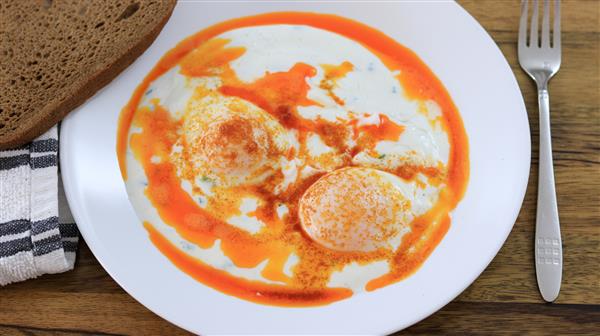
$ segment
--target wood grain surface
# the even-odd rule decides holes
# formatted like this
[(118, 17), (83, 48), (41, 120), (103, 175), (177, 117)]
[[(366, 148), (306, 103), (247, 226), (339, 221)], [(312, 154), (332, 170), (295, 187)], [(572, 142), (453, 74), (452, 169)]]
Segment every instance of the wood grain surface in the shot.
[[(517, 33), (520, 10), (519, 1), (465, 0), (460, 2), (489, 32), (504, 54), (516, 75), (528, 109), (533, 143), (532, 165), (529, 185), (523, 206), (513, 230), (501, 251), (479, 278), (460, 296), (434, 315), (398, 334), (547, 334), (551, 335), (574, 334), (600, 335), (600, 17), (600, 0), (564, 0), (562, 5), (563, 49), (561, 70), (550, 83), (551, 114), (557, 189), (564, 249), (564, 273), (560, 296), (554, 304), (544, 304), (537, 289), (533, 259), (533, 239), (536, 203), (538, 118), (537, 99), (534, 83), (520, 69), (517, 58)], [(187, 333), (157, 316), (138, 303), (121, 289), (107, 274), (82, 241), (75, 270), (64, 274), (42, 276), (37, 279), (0, 288), (0, 335), (65, 335), (88, 334), (150, 335), (182, 335)]]

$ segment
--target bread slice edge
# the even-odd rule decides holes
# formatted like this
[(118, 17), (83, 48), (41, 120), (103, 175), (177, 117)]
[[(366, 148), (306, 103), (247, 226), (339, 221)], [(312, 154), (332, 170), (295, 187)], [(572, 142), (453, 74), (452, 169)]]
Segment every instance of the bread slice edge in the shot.
[(4, 136), (0, 140), (0, 150), (12, 149), (26, 144), (44, 133), (59, 122), (72, 111), (84, 103), (89, 99), (98, 91), (110, 83), (124, 70), (148, 49), (158, 36), (164, 26), (171, 16), (176, 3), (176, 1), (172, 1), (171, 7), (167, 15), (151, 30), (113, 63), (90, 76), (88, 80), (66, 99), (59, 102), (52, 103), (45, 105), (40, 113), (38, 113), (32, 118), (24, 122), (18, 127), (17, 132), (13, 132)]

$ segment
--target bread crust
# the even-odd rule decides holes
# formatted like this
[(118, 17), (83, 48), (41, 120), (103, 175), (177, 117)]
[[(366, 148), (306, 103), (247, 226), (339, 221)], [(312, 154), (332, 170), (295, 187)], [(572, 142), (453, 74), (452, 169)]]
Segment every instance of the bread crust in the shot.
[(109, 83), (121, 72), (136, 60), (152, 43), (156, 38), (170, 17), (175, 6), (177, 0), (161, 0), (169, 3), (169, 10), (159, 22), (141, 38), (111, 64), (97, 70), (86, 79), (64, 88), (72, 91), (65, 99), (57, 100), (51, 100), (31, 117), (19, 122), (18, 127), (13, 131), (9, 131), (3, 134), (0, 131), (0, 150), (14, 148), (26, 144), (45, 132), (64, 118), (68, 113), (82, 104), (99, 90)]

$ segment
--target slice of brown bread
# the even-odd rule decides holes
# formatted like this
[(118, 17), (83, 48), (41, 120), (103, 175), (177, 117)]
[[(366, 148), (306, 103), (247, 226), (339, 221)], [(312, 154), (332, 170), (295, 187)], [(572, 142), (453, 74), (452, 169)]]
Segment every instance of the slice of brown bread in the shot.
[(7, 149), (27, 143), (47, 130), (109, 82), (138, 57), (154, 40), (170, 16), (175, 5), (176, 0), (0, 0), (0, 149)]

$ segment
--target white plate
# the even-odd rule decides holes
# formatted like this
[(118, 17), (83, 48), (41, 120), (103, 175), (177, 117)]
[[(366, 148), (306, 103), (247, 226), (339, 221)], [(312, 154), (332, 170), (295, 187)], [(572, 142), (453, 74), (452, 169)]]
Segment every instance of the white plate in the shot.
[[(455, 3), (423, 2), (348, 3), (332, 2), (261, 3), (233, 2), (208, 3), (197, 2), (179, 2), (170, 20), (152, 46), (131, 66), (109, 85), (63, 121), (60, 145), (62, 173), (69, 203), (83, 236), (100, 263), (121, 286), (145, 306), (166, 319), (193, 332), (205, 334), (222, 333), (239, 334), (291, 333), (312, 334), (316, 333), (375, 334), (389, 333), (406, 327), (428, 316), (449, 302), (473, 282), (495, 256), (511, 230), (525, 193), (530, 163), (530, 139), (527, 115), (518, 85), (508, 64), (491, 38), (471, 16)], [(471, 173), (467, 193), (454, 212), (450, 231), (415, 275), (399, 283), (326, 306), (311, 308), (282, 308), (255, 304), (226, 295), (203, 285), (179, 270), (151, 244), (128, 199), (119, 171), (115, 150), (117, 121), (119, 113), (135, 88), (164, 53), (185, 37), (215, 23), (235, 17), (280, 10), (299, 10), (332, 13), (355, 19), (381, 30), (417, 53), (443, 82), (462, 115), (470, 143)]]

